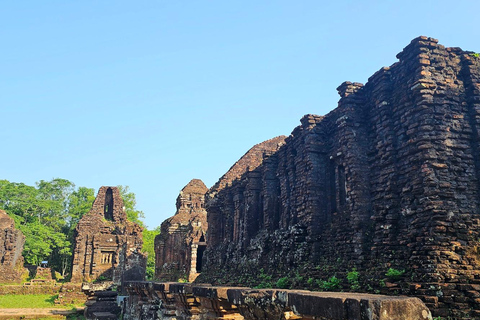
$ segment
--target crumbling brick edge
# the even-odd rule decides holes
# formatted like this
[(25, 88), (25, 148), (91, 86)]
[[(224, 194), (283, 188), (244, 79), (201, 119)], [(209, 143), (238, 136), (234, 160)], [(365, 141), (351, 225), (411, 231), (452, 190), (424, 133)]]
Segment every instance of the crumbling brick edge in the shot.
[(374, 319), (378, 320), (401, 319), (432, 319), (431, 313), (419, 298), (400, 296), (391, 296), (356, 293), (316, 292), (301, 290), (267, 289), (255, 289), (243, 287), (221, 287), (205, 284), (144, 282), (132, 281), (125, 284), (128, 296), (125, 300), (123, 319), (160, 319), (171, 316), (185, 317), (183, 319), (216, 319), (220, 318), (251, 319), (298, 319), (302, 318), (329, 319)]

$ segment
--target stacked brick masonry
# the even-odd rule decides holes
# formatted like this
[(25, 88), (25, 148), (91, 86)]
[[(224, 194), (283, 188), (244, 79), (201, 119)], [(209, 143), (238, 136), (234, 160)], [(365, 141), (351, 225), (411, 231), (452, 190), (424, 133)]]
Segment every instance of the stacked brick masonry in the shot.
[(247, 319), (251, 320), (288, 319), (308, 319), (339, 320), (353, 319), (372, 320), (415, 319), (422, 320), (432, 319), (430, 312), (419, 299), (408, 297), (391, 297), (380, 295), (341, 293), (327, 293), (311, 292), (300, 290), (279, 290), (271, 289), (257, 290), (248, 288), (228, 287), (215, 287), (211, 286), (173, 283), (139, 282), (130, 282), (125, 286), (129, 295), (124, 304), (123, 319), (127, 320), (181, 319), (189, 320), (198, 319), (235, 319), (240, 320)]
[[(263, 163), (214, 193), (207, 203), (209, 226), (206, 272), (200, 280), (243, 284), (262, 267), (279, 277), (294, 269), (311, 276), (329, 276), (357, 268), (360, 272), (364, 290), (368, 288), (416, 295), (423, 298), (437, 315), (449, 315), (459, 319), (480, 316), (479, 220), (478, 209), (479, 196), (480, 64), (477, 56), (456, 48), (445, 48), (432, 38), (420, 37), (411, 42), (398, 56), (399, 62), (374, 74), (365, 85), (347, 82), (338, 88), (341, 98), (337, 108), (324, 117), (306, 115), (278, 151), (265, 153)], [(406, 269), (403, 280), (383, 288), (378, 283), (389, 268)]]
[(125, 280), (143, 280), (145, 276), (146, 257), (141, 251), (143, 243), (141, 227), (135, 223), (128, 221), (126, 215), (121, 197), (117, 187), (101, 187), (89, 213), (83, 216), (76, 227), (75, 244), (73, 255), (72, 276), (72, 282), (103, 280), (113, 280), (115, 284), (119, 285)]
[(155, 277), (160, 280), (165, 281), (194, 280), (201, 270), (201, 263), (204, 247), (206, 246), (205, 239), (208, 227), (207, 222), (207, 213), (204, 207), (205, 199), (205, 193), (209, 190), (200, 179), (193, 179), (181, 190), (176, 203), (177, 210), (174, 216), (164, 221), (161, 226), (161, 232), (155, 239)]
[(21, 231), (15, 228), (14, 220), (4, 211), (0, 209), (0, 283), (20, 283), (28, 277), (28, 271), (23, 267), (24, 261), (22, 254), (25, 238)]
[[(211, 244), (211, 247), (215, 247), (223, 242), (231, 241), (235, 238), (237, 243), (242, 234), (251, 233), (256, 229), (260, 229), (260, 225), (253, 225), (263, 223), (263, 215), (261, 219), (254, 213), (258, 208), (258, 203), (254, 203), (254, 207), (249, 208), (249, 214), (244, 220), (242, 215), (245, 205), (245, 196), (251, 201), (257, 197), (260, 189), (261, 178), (259, 175), (260, 169), (257, 168), (262, 164), (264, 155), (274, 154), (284, 143), (285, 137), (280, 136), (275, 138), (268, 140), (254, 146), (238, 161), (230, 169), (209, 191), (206, 196), (206, 202), (210, 204), (208, 212), (208, 220), (212, 221), (216, 224), (216, 228), (208, 231), (208, 240)], [(276, 198), (270, 200), (274, 210), (279, 210)], [(254, 218), (247, 231), (245, 220)], [(250, 180), (241, 182), (242, 175), (248, 176)], [(249, 190), (246, 194), (242, 193), (248, 183)], [(228, 190), (237, 190), (234, 192), (225, 192), (226, 188)], [(276, 174), (272, 170), (271, 174)], [(271, 187), (276, 190), (276, 186)], [(223, 199), (225, 195), (228, 199)]]

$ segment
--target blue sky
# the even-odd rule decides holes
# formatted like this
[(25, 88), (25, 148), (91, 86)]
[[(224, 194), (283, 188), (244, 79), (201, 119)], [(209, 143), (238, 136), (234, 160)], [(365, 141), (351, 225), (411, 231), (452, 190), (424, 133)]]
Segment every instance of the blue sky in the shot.
[(137, 207), (145, 212), (147, 225), (152, 229), (175, 212), (175, 200), (180, 189), (193, 178), (201, 178), (209, 188), (253, 145), (278, 135), (289, 135), (304, 114), (325, 114), (337, 106), (336, 86), (347, 80), (365, 83), (376, 70), (396, 62), (395, 56), (416, 36), (425, 35), (437, 38), (442, 44), (480, 52), (479, 1), (474, 1), (290, 1), (87, 1), (6, 1), (0, 1), (0, 107), (2, 154), (0, 161), (0, 178), (29, 184), (58, 177), (71, 180), (78, 186), (97, 188), (103, 185), (128, 185), (137, 196)]

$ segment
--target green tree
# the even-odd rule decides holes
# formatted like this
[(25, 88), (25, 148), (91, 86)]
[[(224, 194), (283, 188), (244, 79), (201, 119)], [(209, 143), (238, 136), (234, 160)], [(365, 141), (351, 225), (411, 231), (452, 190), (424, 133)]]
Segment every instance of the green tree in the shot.
[(42, 180), (36, 183), (36, 187), (0, 179), (0, 208), (4, 209), (8, 214), (14, 218), (17, 227), (22, 231), (26, 238), (23, 254), (27, 263), (37, 265), (43, 260), (48, 260), (53, 269), (59, 271), (64, 275), (69, 271), (71, 261), (73, 238), (73, 231), (80, 218), (89, 210), (94, 199), (94, 190), (80, 186), (76, 191), (73, 183), (65, 179), (56, 178), (49, 181)]
[[(75, 184), (65, 179), (56, 178), (49, 181), (41, 180), (34, 186), (29, 186), (22, 183), (9, 182), (8, 180), (0, 180), (0, 209), (4, 210), (15, 220), (16, 226), (22, 231), (26, 238), (23, 254), (27, 263), (37, 265), (43, 260), (48, 260), (50, 265), (54, 270), (58, 271), (64, 276), (70, 272), (75, 228), (82, 216), (89, 212), (95, 199), (94, 189), (83, 187), (76, 188)], [(143, 220), (144, 216), (142, 211), (136, 209), (136, 201), (135, 194), (129, 190), (128, 186), (119, 186), (120, 193), (124, 201), (125, 211), (129, 220), (144, 226)], [(155, 234), (150, 242), (149, 238), (150, 234), (146, 231), (146, 244), (152, 248), (148, 249), (154, 266), (153, 241)]]
[(50, 255), (52, 251), (52, 244), (51, 239), (53, 232), (49, 227), (37, 222), (34, 223), (26, 224), (20, 228), (25, 237), (25, 243), (23, 253), (23, 255), (27, 264), (35, 265), (39, 265), (42, 260), (47, 260)]
[(67, 224), (69, 229), (72, 233), (79, 221), (85, 214), (89, 212), (95, 199), (95, 193), (93, 188), (79, 187), (78, 189), (73, 191), (68, 197), (68, 219)]
[[(40, 219), (41, 219), (41, 214), (43, 210), (41, 201), (38, 200), (38, 191), (35, 187), (26, 185), (22, 183), (13, 183), (6, 180), (0, 180), (0, 207), (14, 217), (15, 221), (22, 224), (32, 223)], [(21, 219), (17, 218), (21, 216)]]
[(41, 203), (42, 213), (42, 221), (41, 222), (53, 228), (55, 231), (60, 232), (66, 226), (68, 218), (68, 211), (67, 211), (69, 196), (74, 190), (75, 186), (72, 182), (64, 179), (57, 178), (50, 181), (41, 180), (36, 183), (37, 189), (37, 200)]
[(155, 274), (155, 259), (154, 242), (155, 238), (160, 232), (160, 226), (159, 226), (153, 230), (149, 230), (145, 229), (143, 232), (143, 252), (147, 252), (147, 260), (146, 275), (147, 279), (152, 280)]
[(118, 185), (119, 192), (123, 200), (126, 214), (128, 220), (136, 223), (145, 228), (145, 223), (141, 220), (144, 219), (144, 213), (141, 211), (136, 209), (136, 197), (134, 193), (130, 191), (129, 186)]
[(62, 229), (66, 239), (57, 239), (57, 245), (55, 249), (52, 253), (52, 257), (54, 262), (62, 276), (65, 276), (71, 272), (71, 265), (74, 241), (74, 231), (80, 219), (89, 212), (95, 199), (93, 188), (80, 187), (76, 190), (73, 190), (66, 194), (66, 203), (65, 207), (66, 213), (65, 224)]

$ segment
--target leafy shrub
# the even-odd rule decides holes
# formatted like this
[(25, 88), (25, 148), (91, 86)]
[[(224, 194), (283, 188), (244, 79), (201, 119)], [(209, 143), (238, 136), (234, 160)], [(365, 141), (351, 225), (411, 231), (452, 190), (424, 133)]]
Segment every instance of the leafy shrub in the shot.
[(399, 280), (401, 277), (405, 272), (405, 270), (398, 270), (393, 268), (389, 268), (385, 276), (391, 280)]
[(350, 284), (357, 283), (358, 283), (359, 275), (358, 270), (357, 272), (355, 268), (351, 270), (353, 271), (348, 272), (347, 275), (347, 280)]
[(268, 275), (264, 273), (264, 269), (262, 268), (261, 267), (260, 272), (259, 279), (263, 281), (271, 281), (272, 277), (271, 275)]
[(272, 276), (264, 273), (264, 269), (262, 268), (258, 271), (260, 271), (260, 275), (259, 273), (258, 278), (260, 281), (254, 288), (260, 289), (263, 288), (271, 288), (273, 287)]
[(285, 289), (289, 288), (289, 281), (288, 277), (283, 277), (279, 279), (278, 279), (276, 283), (276, 287), (278, 288)]
[(54, 271), (54, 277), (57, 281), (64, 280), (64, 278), (58, 271)]
[(347, 274), (347, 280), (352, 290), (357, 290), (360, 288), (359, 281), (359, 272), (354, 268), (349, 272)]
[(101, 275), (97, 277), (93, 282), (95, 283), (104, 282), (102, 281), (107, 281), (112, 280), (103, 275)]
[(317, 283), (319, 287), (323, 290), (329, 291), (332, 290), (340, 288), (340, 278), (339, 280), (336, 276), (332, 276), (327, 280), (317, 280)]
[(311, 286), (315, 283), (315, 279), (311, 277), (307, 280), (307, 284)]
[(304, 277), (299, 274), (301, 273), (297, 272), (296, 271), (295, 280), (297, 282), (302, 282)]

